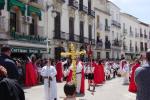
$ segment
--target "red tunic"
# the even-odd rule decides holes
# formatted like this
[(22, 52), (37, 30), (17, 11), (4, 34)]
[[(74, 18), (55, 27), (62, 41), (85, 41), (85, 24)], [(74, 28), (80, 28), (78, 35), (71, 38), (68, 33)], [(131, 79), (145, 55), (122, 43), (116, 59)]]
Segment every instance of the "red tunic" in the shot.
[(70, 70), (66, 80), (67, 83), (72, 81), (73, 72), (70, 68)]
[(105, 80), (105, 76), (104, 67), (101, 63), (99, 66), (100, 66), (100, 70), (101, 74), (100, 73), (101, 81), (102, 84)]
[(33, 86), (37, 84), (37, 75), (32, 63), (33, 62), (28, 62), (26, 65), (26, 75), (25, 82), (25, 86)]
[[(81, 80), (81, 84), (80, 93), (85, 94), (85, 83), (84, 70), (84, 66), (81, 72), (82, 75)], [(82, 65), (83, 67), (83, 62)]]
[(131, 78), (129, 86), (129, 91), (133, 93), (136, 93), (137, 91), (137, 89), (134, 78), (135, 77), (134, 73), (135, 75), (135, 71), (140, 65), (141, 64), (136, 64), (134, 65), (133, 65), (132, 69)]
[(57, 73), (56, 78), (57, 82), (61, 82), (63, 77), (63, 71), (62, 64), (60, 61), (58, 63), (57, 61), (56, 68)]
[(101, 84), (102, 83), (101, 74), (101, 69), (99, 65), (95, 64), (94, 65), (95, 69), (94, 67), (94, 83), (97, 84)]

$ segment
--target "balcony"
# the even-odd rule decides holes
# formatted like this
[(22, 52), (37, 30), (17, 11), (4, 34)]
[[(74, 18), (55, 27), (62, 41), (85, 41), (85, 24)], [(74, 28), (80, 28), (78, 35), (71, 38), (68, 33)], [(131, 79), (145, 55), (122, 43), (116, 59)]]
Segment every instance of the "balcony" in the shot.
[(43, 9), (43, 7), (42, 2), (39, 2), (39, 0), (30, 0), (29, 5), (33, 6), (37, 8)]
[(96, 49), (102, 49), (103, 45), (103, 42), (101, 38), (100, 40), (96, 42)]
[(135, 33), (135, 37), (139, 37), (139, 34), (137, 33)]
[(74, 41), (74, 36), (75, 38), (74, 34), (69, 33), (69, 41)]
[(139, 52), (139, 50), (137, 46), (135, 46), (135, 52)]
[(80, 40), (80, 36), (75, 34), (74, 35), (74, 40), (75, 42), (79, 42)]
[(45, 43), (46, 39), (45, 37), (42, 37), (38, 35), (30, 35), (22, 34), (15, 32), (11, 32), (10, 35), (13, 39), (21, 41), (26, 41), (34, 43), (43, 43), (41, 44)]
[(123, 33), (127, 34), (127, 29), (123, 29)]
[(91, 44), (94, 45), (95, 45), (95, 39), (92, 39)]
[(89, 39), (86, 37), (84, 37), (84, 43), (89, 43)]
[(129, 35), (132, 37), (134, 36), (133, 31), (132, 32), (131, 30)]
[(79, 37), (79, 41), (80, 43), (84, 43), (84, 36), (80, 35)]
[(79, 7), (79, 5), (77, 1), (73, 0), (69, 0), (69, 6), (73, 8), (74, 9), (78, 9)]
[(134, 52), (134, 47), (130, 47), (130, 52)]
[(121, 28), (121, 24), (118, 22), (114, 20), (112, 20), (112, 25), (118, 28)]
[(144, 35), (140, 33), (140, 37), (142, 38), (143, 36)]
[(144, 47), (140, 47), (140, 50), (143, 51), (144, 51)]
[(105, 49), (111, 49), (111, 45), (110, 41), (105, 41)]
[(144, 38), (147, 38), (147, 36), (148, 35), (144, 34)]
[(90, 9), (88, 9), (88, 15), (94, 17), (95, 19), (95, 11), (94, 11)]
[(114, 40), (113, 41), (112, 46), (119, 47), (121, 47), (121, 41), (117, 39), (116, 39)]
[(79, 11), (81, 11), (86, 14), (87, 12), (88, 14), (88, 7), (87, 7), (82, 4), (80, 4), (79, 7)]
[(66, 40), (69, 40), (69, 34), (64, 32), (61, 32), (61, 34), (60, 39), (68, 41)]
[(110, 26), (105, 25), (107, 26), (105, 26), (105, 31), (110, 31)]

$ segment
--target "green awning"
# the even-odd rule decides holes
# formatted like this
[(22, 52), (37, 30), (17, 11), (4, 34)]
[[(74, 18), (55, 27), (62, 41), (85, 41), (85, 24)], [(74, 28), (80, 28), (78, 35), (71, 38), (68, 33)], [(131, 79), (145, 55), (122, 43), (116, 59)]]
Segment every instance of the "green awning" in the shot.
[(0, 10), (3, 9), (4, 9), (5, 1), (6, 0), (0, 0)]
[(16, 6), (19, 7), (19, 8), (24, 16), (25, 12), (26, 9), (25, 4), (17, 0), (11, 0), (9, 1), (8, 2), (8, 10), (10, 11), (12, 7)]
[(38, 8), (32, 6), (28, 6), (28, 16), (32, 16), (30, 15), (34, 14), (38, 15), (40, 20), (41, 20), (41, 10)]

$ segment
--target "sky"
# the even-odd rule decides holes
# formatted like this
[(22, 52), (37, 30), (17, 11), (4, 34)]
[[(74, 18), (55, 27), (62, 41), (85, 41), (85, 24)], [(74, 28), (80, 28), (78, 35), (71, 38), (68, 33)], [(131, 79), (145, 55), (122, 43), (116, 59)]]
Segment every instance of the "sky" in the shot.
[(144, 23), (150, 24), (150, 0), (109, 0), (111, 1), (115, 4), (120, 8), (121, 8), (121, 11), (132, 15), (136, 17), (141, 21), (146, 22)]

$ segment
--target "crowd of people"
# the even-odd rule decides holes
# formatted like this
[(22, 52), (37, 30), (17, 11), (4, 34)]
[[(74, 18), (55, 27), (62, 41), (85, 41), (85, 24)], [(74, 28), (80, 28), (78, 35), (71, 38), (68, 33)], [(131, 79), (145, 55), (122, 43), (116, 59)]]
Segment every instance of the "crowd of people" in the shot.
[[(23, 91), (19, 84), (23, 84), (27, 87), (34, 86), (40, 83), (44, 83), (45, 99), (46, 100), (58, 100), (57, 95), (57, 82), (66, 82), (65, 86), (64, 87), (64, 92), (66, 96), (65, 100), (69, 100), (71, 99), (69, 98), (74, 98), (78, 95), (85, 95), (85, 86), (86, 78), (88, 81), (88, 87), (87, 89), (93, 93), (94, 93), (96, 85), (103, 84), (105, 84), (105, 82), (117, 77), (123, 77), (122, 85), (129, 85), (129, 92), (136, 93), (137, 93), (137, 100), (150, 100), (150, 96), (149, 95), (150, 91), (149, 87), (150, 81), (149, 77), (150, 73), (149, 65), (150, 61), (150, 51), (147, 51), (146, 55), (139, 59), (134, 59), (133, 61), (129, 60), (123, 59), (117, 61), (111, 60), (105, 60), (97, 59), (99, 60), (89, 59), (88, 61), (84, 61), (79, 58), (76, 61), (76, 65), (74, 66), (73, 67), (72, 60), (69, 58), (54, 61), (53, 59), (41, 59), (37, 58), (34, 56), (31, 57), (31, 60), (28, 56), (25, 66), (25, 68), (23, 67), (20, 60), (18, 59), (15, 60), (11, 58), (11, 49), (8, 47), (4, 47), (1, 49), (0, 62), (0, 99), (4, 98), (3, 100), (7, 100), (12, 97), (10, 97), (6, 99), (3, 94), (4, 89), (6, 89), (4, 83), (10, 83), (9, 87), (13, 88), (13, 85), (15, 88), (11, 90), (13, 91), (4, 91), (7, 92), (14, 92), (13, 98), (19, 98), (17, 99), (10, 99), (13, 100), (23, 100), (25, 99)], [(75, 73), (76, 76), (76, 80), (77, 81), (73, 80), (74, 74)], [(16, 89), (21, 92), (15, 93)], [(75, 72), (74, 71), (74, 67), (77, 67), (76, 68), (76, 72)], [(75, 100), (76, 99), (72, 99), (70, 100)], [(92, 91), (91, 87), (93, 87)]]

